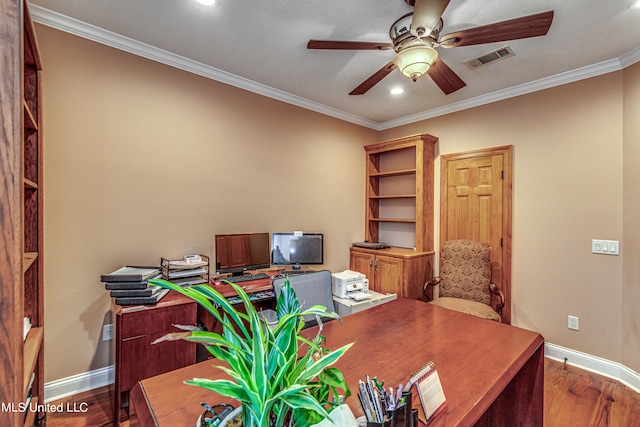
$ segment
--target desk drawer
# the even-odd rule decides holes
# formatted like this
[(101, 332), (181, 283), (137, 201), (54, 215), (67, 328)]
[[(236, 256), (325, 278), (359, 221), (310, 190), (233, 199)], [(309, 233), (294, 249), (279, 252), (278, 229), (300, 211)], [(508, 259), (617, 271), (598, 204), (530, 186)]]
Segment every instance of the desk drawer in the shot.
[(196, 301), (187, 303), (127, 313), (122, 316), (120, 332), (121, 336), (117, 338), (123, 340), (143, 335), (155, 334), (162, 332), (175, 332), (176, 328), (171, 324), (192, 325), (196, 325)]

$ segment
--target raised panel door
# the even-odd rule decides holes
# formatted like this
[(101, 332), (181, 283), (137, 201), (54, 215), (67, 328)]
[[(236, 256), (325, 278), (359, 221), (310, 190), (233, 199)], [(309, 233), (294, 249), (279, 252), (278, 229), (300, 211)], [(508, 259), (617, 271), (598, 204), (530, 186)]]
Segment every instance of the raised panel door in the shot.
[(396, 293), (401, 297), (401, 289), (403, 274), (403, 261), (398, 258), (383, 256), (376, 256), (374, 260), (375, 278), (375, 291), (382, 293)]
[(358, 252), (351, 251), (350, 269), (361, 273), (365, 275), (369, 281), (369, 286), (371, 290), (378, 291), (376, 288), (373, 266), (374, 256), (369, 254)]
[(462, 153), (442, 155), (441, 216), (440, 242), (458, 239), (469, 239), (489, 244), (492, 248), (491, 259), (494, 266), (492, 281), (499, 286), (505, 295), (505, 305), (502, 315), (504, 323), (510, 323), (511, 311), (511, 223), (512, 147), (508, 146)]

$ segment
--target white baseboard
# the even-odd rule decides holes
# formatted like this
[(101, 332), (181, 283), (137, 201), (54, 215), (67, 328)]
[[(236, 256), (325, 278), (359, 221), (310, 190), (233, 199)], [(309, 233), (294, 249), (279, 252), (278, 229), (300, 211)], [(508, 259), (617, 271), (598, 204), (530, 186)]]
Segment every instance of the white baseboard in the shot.
[(619, 363), (608, 360), (550, 343), (545, 343), (545, 356), (563, 363), (566, 357), (568, 364), (572, 365), (603, 376), (619, 381), (636, 392), (640, 393), (640, 374)]
[[(640, 374), (619, 363), (608, 360), (550, 343), (545, 343), (545, 357), (562, 362), (566, 359), (569, 364), (621, 382), (640, 394)], [(45, 397), (45, 402), (55, 401), (73, 395), (112, 384), (115, 378), (115, 364), (114, 365), (46, 383), (44, 387)]]
[(111, 365), (106, 367), (83, 373), (45, 383), (44, 388), (45, 402), (49, 402), (57, 400), (80, 393), (113, 384), (115, 379), (115, 365)]

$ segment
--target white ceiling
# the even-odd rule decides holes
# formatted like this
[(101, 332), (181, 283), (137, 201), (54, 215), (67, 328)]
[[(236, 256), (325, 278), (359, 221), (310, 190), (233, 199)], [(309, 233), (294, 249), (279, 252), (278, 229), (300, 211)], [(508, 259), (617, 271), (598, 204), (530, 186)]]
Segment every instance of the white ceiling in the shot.
[[(447, 96), (426, 76), (414, 83), (395, 70), (364, 95), (348, 96), (352, 89), (393, 59), (394, 51), (351, 51), (307, 50), (306, 45), (310, 39), (389, 42), (389, 29), (395, 20), (412, 10), (404, 0), (222, 0), (214, 7), (203, 6), (193, 0), (30, 0), (33, 18), (37, 22), (258, 93), (376, 129), (383, 129), (621, 69), (640, 60), (640, 9), (628, 9), (628, 0), (452, 0), (443, 15), (444, 27), (442, 34), (551, 10), (556, 14), (547, 36), (505, 42), (438, 50), (440, 56), (468, 85)], [(474, 70), (468, 69), (462, 62), (508, 44), (517, 55)], [(397, 85), (405, 88), (404, 95), (390, 95), (389, 90)]]

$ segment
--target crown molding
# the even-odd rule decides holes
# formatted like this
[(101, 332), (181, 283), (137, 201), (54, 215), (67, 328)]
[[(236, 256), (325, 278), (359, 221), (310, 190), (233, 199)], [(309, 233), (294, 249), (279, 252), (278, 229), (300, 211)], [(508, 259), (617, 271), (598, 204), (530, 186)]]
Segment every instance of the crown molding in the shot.
[(30, 5), (30, 10), (33, 21), (40, 24), (123, 51), (226, 84), (293, 105), (359, 125), (377, 130), (378, 126), (377, 122), (300, 97), (256, 82), (172, 53), (81, 21), (36, 5)]
[(527, 83), (451, 104), (385, 122), (379, 124), (379, 130), (384, 130), (464, 110), (519, 96), (605, 74), (623, 69), (630, 65), (640, 61), (640, 47), (619, 58), (609, 60)]
[(30, 8), (32, 19), (37, 23), (142, 57), (226, 84), (277, 100), (368, 128), (380, 131), (500, 101), (549, 88), (621, 70), (640, 61), (640, 47), (617, 58), (498, 91), (384, 122), (378, 122), (315, 102), (256, 82), (172, 53), (100, 28), (39, 6), (31, 4)]

